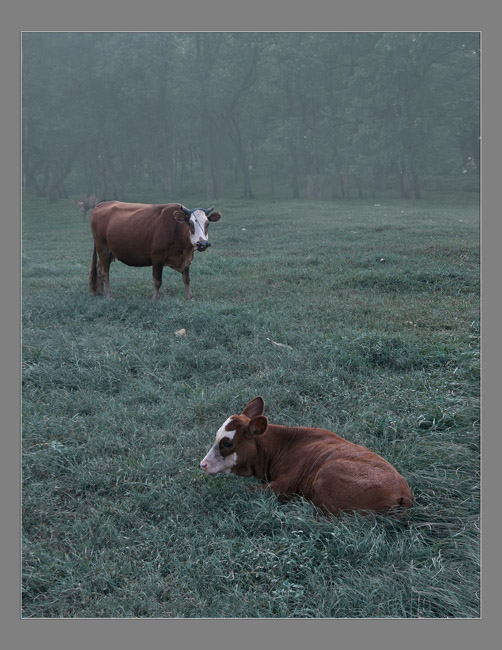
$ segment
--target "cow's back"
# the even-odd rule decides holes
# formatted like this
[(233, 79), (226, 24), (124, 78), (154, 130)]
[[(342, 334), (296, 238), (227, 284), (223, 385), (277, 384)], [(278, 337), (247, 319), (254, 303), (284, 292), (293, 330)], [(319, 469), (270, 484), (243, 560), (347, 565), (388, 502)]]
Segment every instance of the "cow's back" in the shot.
[(401, 506), (408, 507), (413, 504), (413, 497), (405, 479), (387, 460), (367, 448), (345, 440), (337, 436), (338, 440), (332, 440), (325, 448), (326, 452), (330, 448), (330, 453), (326, 455), (324, 461), (315, 473), (311, 486), (311, 493), (310, 497), (315, 504), (332, 512), (355, 509), (385, 511)]
[(98, 204), (91, 214), (91, 226), (95, 241), (98, 240), (109, 249), (118, 260), (130, 266), (152, 266), (152, 252), (153, 248), (168, 250), (173, 238), (173, 231), (176, 226), (175, 218), (167, 212), (168, 205), (161, 205), (130, 203), (112, 201)]
[(117, 201), (100, 202), (92, 211), (90, 219), (91, 228), (93, 232), (106, 237), (115, 232), (134, 232), (144, 230), (149, 230), (154, 216), (160, 212), (163, 206), (157, 206), (145, 204), (129, 203), (125, 203)]
[[(312, 428), (302, 428), (294, 429), (269, 425), (267, 432), (273, 438), (288, 430), (289, 446), (281, 441), (277, 462), (273, 464), (273, 480), (280, 484), (285, 492), (301, 494), (318, 506), (333, 513), (344, 510), (389, 510), (398, 506), (410, 507), (413, 502), (413, 497), (405, 479), (389, 462), (379, 455), (363, 446), (350, 442), (328, 430)], [(269, 438), (268, 444), (274, 445), (274, 441)]]

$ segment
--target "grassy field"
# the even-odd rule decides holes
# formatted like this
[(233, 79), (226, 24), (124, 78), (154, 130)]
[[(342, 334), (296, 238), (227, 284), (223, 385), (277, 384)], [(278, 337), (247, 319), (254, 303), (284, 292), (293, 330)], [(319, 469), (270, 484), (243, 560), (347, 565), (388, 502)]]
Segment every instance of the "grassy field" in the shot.
[[(181, 275), (166, 268), (160, 301), (152, 302), (151, 270), (112, 264), (110, 276), (115, 301), (91, 296), (86, 285), (93, 244), (89, 228), (74, 205), (23, 197), (23, 617), (479, 617), (479, 212), (476, 195), (436, 195), (415, 203), (396, 200), (337, 202), (218, 202), (223, 219), (210, 227), (211, 250), (196, 256), (191, 268), (194, 302), (185, 302)], [(229, 476), (206, 477), (198, 467), (221, 423), (259, 393), (264, 397), (270, 422), (326, 427), (385, 456), (406, 478), (417, 500), (413, 512), (402, 522), (378, 515), (348, 515), (327, 520), (300, 499), (281, 506), (272, 494), (249, 490), (255, 480)], [(183, 197), (183, 203), (194, 207), (200, 200)], [(186, 338), (174, 336), (179, 328), (186, 328)], [(137, 198), (161, 202), (161, 196)]]

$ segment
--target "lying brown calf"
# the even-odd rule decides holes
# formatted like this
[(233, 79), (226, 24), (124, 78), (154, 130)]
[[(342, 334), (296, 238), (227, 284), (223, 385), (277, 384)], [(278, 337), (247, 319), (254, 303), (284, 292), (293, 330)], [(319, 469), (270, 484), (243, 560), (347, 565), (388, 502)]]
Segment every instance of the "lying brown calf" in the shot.
[(304, 497), (327, 512), (358, 510), (389, 511), (412, 507), (413, 497), (406, 481), (391, 464), (375, 453), (362, 446), (349, 442), (327, 430), (316, 428), (282, 426), (270, 424), (263, 414), (264, 404), (262, 397), (256, 397), (248, 403), (241, 415), (233, 415), (226, 420), (217, 433), (215, 443), (199, 466), (209, 475), (220, 473), (234, 473), (241, 476), (254, 476), (262, 479), (263, 487), (271, 487), (280, 499), (284, 500), (296, 494)]

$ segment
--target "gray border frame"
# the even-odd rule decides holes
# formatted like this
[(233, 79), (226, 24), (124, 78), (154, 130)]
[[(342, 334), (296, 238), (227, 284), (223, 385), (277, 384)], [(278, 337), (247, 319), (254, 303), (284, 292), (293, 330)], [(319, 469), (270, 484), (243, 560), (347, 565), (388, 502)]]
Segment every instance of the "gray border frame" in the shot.
[[(326, 0), (256, 0), (252, 3), (233, 0), (179, 0), (179, 6), (157, 0), (135, 3), (130, 0), (87, 0), (79, 4), (61, 0), (21, 0), (3, 8), (0, 41), (2, 84), (2, 144), (0, 156), (2, 195), (0, 223), (0, 273), (2, 305), (0, 396), (2, 417), (0, 467), (0, 495), (2, 526), (0, 559), (2, 577), (0, 594), (1, 640), (8, 649), (110, 648), (133, 649), (140, 647), (194, 648), (201, 644), (223, 648), (271, 647), (362, 648), (369, 643), (376, 648), (453, 648), (457, 650), (495, 647), (499, 600), (495, 594), (500, 562), (493, 558), (500, 517), (488, 513), (495, 513), (496, 491), (498, 434), (493, 406), (501, 391), (495, 380), (498, 358), (496, 342), (496, 307), (493, 299), (499, 274), (495, 266), (500, 224), (491, 187), (500, 182), (500, 168), (493, 160), (500, 149), (500, 129), (490, 117), (500, 104), (500, 85), (497, 74), (502, 59), (497, 51), (502, 13), (495, 0), (419, 0), (351, 0), (347, 8)], [(27, 31), (158, 31), (178, 31), (482, 31), (483, 54), (483, 99), (482, 292), (483, 516), (483, 603), (481, 620), (244, 620), (20, 620), (20, 408), (21, 288), (20, 265), (21, 248), (20, 195), (20, 32)]]

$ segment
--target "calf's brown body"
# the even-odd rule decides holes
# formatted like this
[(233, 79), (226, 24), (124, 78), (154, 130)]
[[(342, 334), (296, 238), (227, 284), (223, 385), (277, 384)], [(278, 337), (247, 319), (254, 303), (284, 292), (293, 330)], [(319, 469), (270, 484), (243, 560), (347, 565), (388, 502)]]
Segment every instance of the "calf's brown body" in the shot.
[(99, 202), (99, 198), (94, 195), (87, 197), (80, 201), (75, 202), (79, 207), (82, 213), (82, 219), (85, 220), (86, 216), (88, 210), (92, 209), (97, 206)]
[[(413, 506), (413, 497), (406, 481), (390, 463), (377, 454), (364, 447), (350, 442), (330, 431), (318, 428), (280, 426), (268, 423), (267, 418), (262, 415), (264, 403), (262, 397), (257, 397), (248, 404), (241, 415), (231, 416), (219, 432), (217, 438), (218, 450), (213, 447), (201, 464), (201, 468), (210, 474), (228, 470), (240, 476), (254, 476), (261, 479), (264, 487), (271, 487), (280, 499), (287, 499), (294, 495), (301, 495), (327, 512), (335, 513), (354, 510), (395, 511)], [(223, 469), (218, 470), (218, 453), (222, 459)]]

